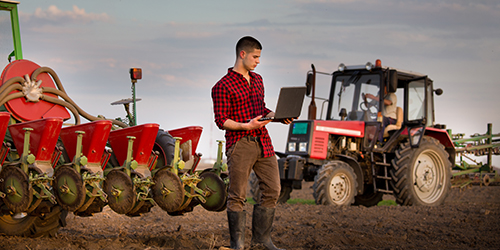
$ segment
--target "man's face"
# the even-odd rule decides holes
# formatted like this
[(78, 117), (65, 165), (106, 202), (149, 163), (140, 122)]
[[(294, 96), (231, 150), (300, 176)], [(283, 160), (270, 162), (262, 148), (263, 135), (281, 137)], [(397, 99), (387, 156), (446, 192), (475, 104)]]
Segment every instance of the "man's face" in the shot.
[(249, 71), (251, 71), (255, 69), (256, 67), (260, 62), (261, 50), (255, 49), (251, 52), (246, 53), (243, 49), (242, 54), (243, 59), (242, 59), (244, 67)]

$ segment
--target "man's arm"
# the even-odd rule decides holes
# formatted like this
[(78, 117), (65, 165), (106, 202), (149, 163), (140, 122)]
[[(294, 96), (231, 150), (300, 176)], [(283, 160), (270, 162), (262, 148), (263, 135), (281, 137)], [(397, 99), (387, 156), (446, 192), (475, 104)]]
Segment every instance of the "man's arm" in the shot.
[[(366, 97), (367, 98), (379, 101), (379, 97), (377, 96), (372, 95), (374, 94), (369, 94), (369, 93), (365, 95)], [(384, 99), (384, 105), (392, 105), (392, 101), (389, 99)]]

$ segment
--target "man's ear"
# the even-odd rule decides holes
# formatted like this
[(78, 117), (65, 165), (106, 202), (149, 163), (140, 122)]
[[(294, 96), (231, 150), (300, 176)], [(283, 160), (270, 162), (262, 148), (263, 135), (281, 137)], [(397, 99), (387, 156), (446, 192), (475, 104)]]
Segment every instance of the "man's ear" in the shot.
[(245, 57), (246, 53), (244, 50), (241, 50), (239, 54), (240, 58), (243, 59)]

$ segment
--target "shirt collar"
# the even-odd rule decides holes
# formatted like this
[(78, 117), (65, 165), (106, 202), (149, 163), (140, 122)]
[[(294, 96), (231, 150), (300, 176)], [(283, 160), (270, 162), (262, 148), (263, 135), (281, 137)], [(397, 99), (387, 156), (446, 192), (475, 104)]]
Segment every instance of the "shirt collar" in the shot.
[[(228, 68), (228, 73), (231, 74), (235, 74), (240, 76), (242, 77), (244, 76), (240, 73), (233, 70), (233, 67), (229, 67), (231, 68)], [(249, 71), (249, 74), (251, 78), (254, 78), (255, 74), (253, 71)]]

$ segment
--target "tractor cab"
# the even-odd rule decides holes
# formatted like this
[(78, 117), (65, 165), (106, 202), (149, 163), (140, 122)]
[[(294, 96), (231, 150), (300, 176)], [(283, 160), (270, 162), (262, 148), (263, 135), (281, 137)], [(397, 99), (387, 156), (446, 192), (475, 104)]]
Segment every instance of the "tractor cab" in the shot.
[[(348, 66), (340, 64), (337, 71), (331, 74), (319, 72), (318, 73), (331, 76), (330, 93), (327, 100), (326, 120), (341, 121), (359, 121), (364, 123), (364, 127), (365, 141), (364, 145), (368, 147), (375, 144), (384, 145), (394, 134), (419, 134), (415, 131), (421, 131), (426, 127), (434, 127), (433, 96), (434, 92), (439, 95), (443, 92), (439, 89), (434, 91), (431, 80), (426, 75), (387, 67), (382, 67), (381, 60), (376, 60), (375, 66), (369, 62), (364, 65)], [(306, 85), (311, 86), (312, 80), (317, 72), (313, 71), (308, 73), (308, 81)], [(420, 138), (413, 140), (417, 144)], [(404, 129), (411, 129), (410, 133)]]

